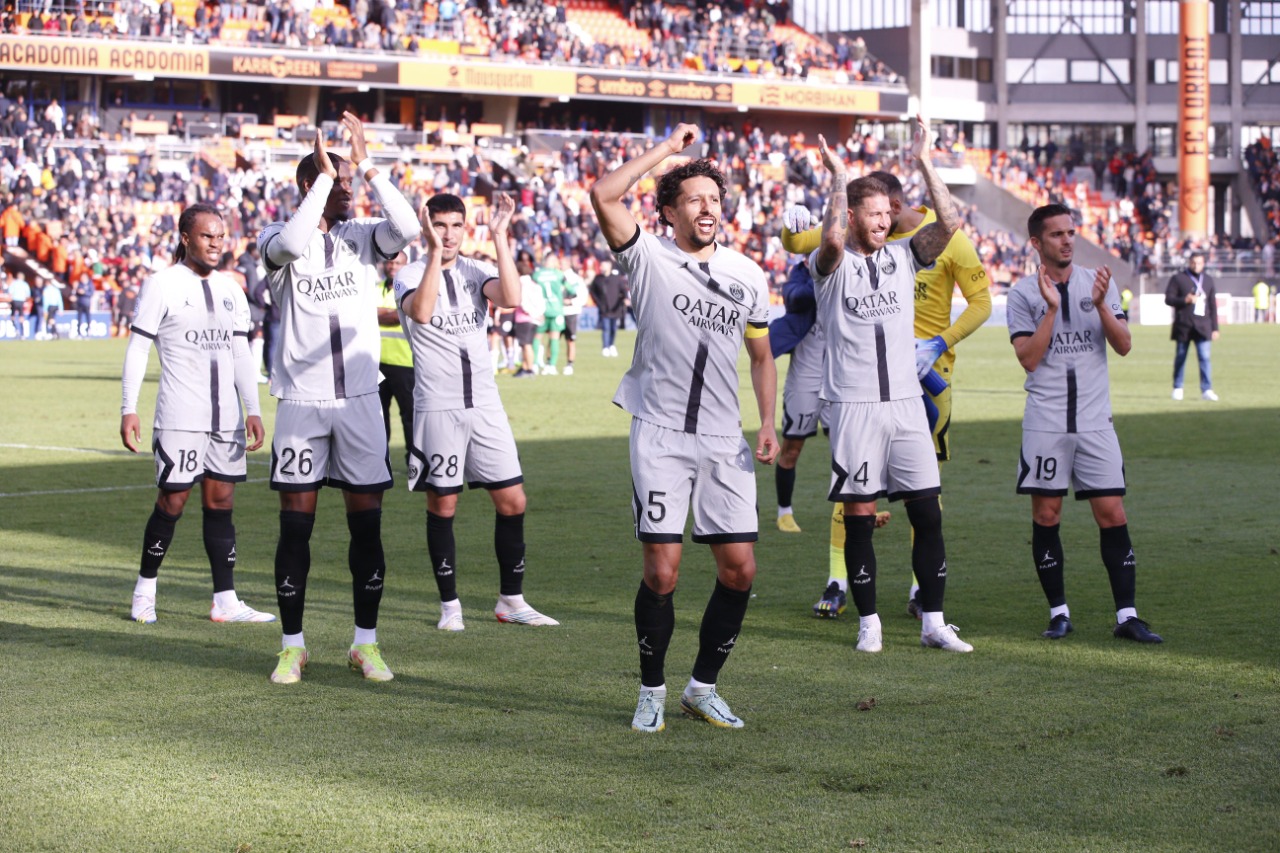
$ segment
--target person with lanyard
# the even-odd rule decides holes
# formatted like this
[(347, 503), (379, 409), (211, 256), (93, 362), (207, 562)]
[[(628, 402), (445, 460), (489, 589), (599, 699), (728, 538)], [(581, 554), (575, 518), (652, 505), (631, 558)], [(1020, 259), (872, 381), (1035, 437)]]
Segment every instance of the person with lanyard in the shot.
[(1220, 336), (1216, 299), (1216, 287), (1213, 277), (1206, 272), (1206, 252), (1195, 249), (1189, 259), (1187, 269), (1172, 276), (1166, 290), (1165, 303), (1173, 309), (1171, 336), (1176, 345), (1174, 362), (1172, 400), (1183, 401), (1184, 370), (1190, 348), (1194, 343), (1199, 368), (1201, 397), (1204, 401), (1216, 402), (1219, 398), (1212, 388), (1210, 346)]

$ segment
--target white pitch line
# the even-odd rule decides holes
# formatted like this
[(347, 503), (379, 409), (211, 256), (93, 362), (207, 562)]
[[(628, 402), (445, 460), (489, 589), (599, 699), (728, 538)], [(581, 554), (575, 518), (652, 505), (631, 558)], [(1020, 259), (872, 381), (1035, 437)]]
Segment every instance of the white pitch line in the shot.
[(88, 448), (46, 446), (10, 443), (0, 443), (0, 448), (76, 453), (81, 453), (107, 455), (136, 455), (126, 450), (108, 450)]
[[(10, 443), (0, 443), (0, 448), (34, 450), (56, 452), (79, 453), (115, 456), (122, 456), (130, 458), (146, 458), (150, 453), (146, 450), (136, 453), (123, 449), (117, 449), (108, 450), (104, 449), (33, 445)], [(267, 461), (248, 457), (247, 464), (252, 465), (270, 465)], [(265, 443), (264, 447), (270, 448)]]
[[(127, 485), (107, 487), (49, 490), (9, 493), (0, 493), (0, 498), (6, 498), (40, 496), (79, 494), (145, 489), (156, 489), (154, 484)], [(268, 482), (268, 478), (255, 478), (243, 481), (247, 483), (259, 483)]]

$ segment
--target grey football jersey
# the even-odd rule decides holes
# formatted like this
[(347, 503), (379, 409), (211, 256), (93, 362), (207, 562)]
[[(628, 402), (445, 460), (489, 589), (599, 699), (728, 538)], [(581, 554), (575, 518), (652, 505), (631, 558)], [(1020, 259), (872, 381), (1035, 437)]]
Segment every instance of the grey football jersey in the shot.
[(821, 389), (823, 377), (826, 341), (824, 327), (819, 318), (791, 352), (786, 378), (788, 384), (795, 383), (800, 387), (813, 393)]
[[(1099, 316), (1091, 300), (1095, 270), (1074, 266), (1069, 281), (1059, 287), (1061, 306), (1054, 322), (1052, 339), (1036, 370), (1028, 372), (1024, 388), (1028, 392), (1022, 427), (1029, 430), (1071, 433), (1112, 429), (1107, 360), (1107, 344)], [(1007, 321), (1011, 339), (1032, 335), (1048, 310), (1040, 292), (1036, 275), (1029, 275), (1016, 282), (1007, 297)], [(1111, 282), (1103, 306), (1119, 319), (1123, 317), (1116, 285)]]
[(841, 264), (828, 276), (819, 274), (815, 250), (809, 262), (815, 283), (818, 317), (825, 327), (826, 353), (822, 398), (836, 403), (883, 402), (920, 396), (922, 392), (915, 368), (914, 341), (914, 292), (916, 272), (921, 268), (907, 240), (887, 244), (868, 258), (845, 249)]
[[(266, 261), (268, 285), (281, 313), (280, 341), (276, 344), (271, 376), (271, 394), (281, 399), (314, 401), (342, 399), (377, 392), (381, 337), (376, 315), (381, 277), (377, 264), (386, 259), (374, 244), (374, 230), (382, 219), (360, 219), (335, 223), (329, 232), (314, 231), (302, 256), (281, 269)], [(283, 221), (266, 226), (258, 238), (264, 259), (268, 257), (267, 247), (285, 226)]]
[(161, 366), (154, 422), (155, 429), (209, 432), (240, 429), (243, 425), (240, 401), (234, 382), (232, 335), (247, 337), (250, 326), (249, 308), (244, 292), (233, 280), (215, 271), (204, 279), (182, 263), (146, 278), (139, 295), (132, 332), (154, 340)]
[[(486, 328), (488, 301), (483, 292), (484, 283), (499, 277), (496, 268), (488, 264), (459, 256), (451, 269), (442, 270), (442, 282), (430, 322), (426, 324), (416, 323), (400, 311), (401, 321), (412, 348), (415, 377), (414, 405), (416, 411), (435, 411), (502, 406), (490, 360)], [(417, 291), (426, 267), (425, 257), (403, 267), (394, 281), (396, 303), (399, 307), (405, 297)]]
[(747, 326), (767, 328), (769, 309), (767, 280), (762, 270), (746, 256), (719, 244), (709, 261), (701, 262), (679, 249), (671, 239), (657, 237), (638, 228), (635, 237), (615, 253), (620, 267), (628, 274), (638, 331), (632, 365), (620, 383), (612, 402), (637, 418), (674, 430), (712, 435), (741, 435), (737, 363)]

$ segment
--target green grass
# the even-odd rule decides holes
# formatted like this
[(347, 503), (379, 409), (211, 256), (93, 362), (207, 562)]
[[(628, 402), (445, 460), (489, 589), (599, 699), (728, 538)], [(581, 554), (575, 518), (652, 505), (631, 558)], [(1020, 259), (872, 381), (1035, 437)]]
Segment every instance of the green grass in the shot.
[[(383, 510), (388, 573), (379, 635), (395, 681), (365, 684), (343, 661), (352, 632), (346, 531), (337, 494), (322, 495), (305, 625), (312, 661), (303, 683), (285, 689), (267, 682), (279, 641), (277, 627), (209, 623), (209, 581), (193, 502), (161, 572), (157, 625), (126, 621), (143, 528), (153, 497), (151, 460), (121, 452), (117, 436), (121, 342), (0, 344), (0, 642), (5, 650), (0, 691), (0, 845), (9, 850), (726, 850), (1275, 850), (1280, 848), (1280, 657), (1277, 653), (1280, 547), (1274, 508), (1279, 383), (1253, 366), (1272, 363), (1280, 337), (1273, 327), (1230, 328), (1213, 348), (1220, 405), (1167, 399), (1172, 348), (1163, 329), (1136, 328), (1134, 354), (1111, 364), (1117, 425), (1128, 466), (1130, 525), (1139, 562), (1139, 609), (1167, 642), (1143, 648), (1111, 638), (1112, 606), (1089, 509), (1069, 501), (1063, 526), (1075, 634), (1058, 644), (1040, 639), (1048, 614), (1029, 560), (1029, 502), (1013, 493), (1023, 396), (1021, 372), (1001, 329), (985, 329), (962, 346), (951, 461), (943, 473), (950, 580), (946, 612), (977, 650), (959, 657), (919, 648), (917, 624), (902, 612), (908, 580), (908, 532), (902, 512), (877, 536), (886, 650), (878, 657), (853, 653), (857, 618), (817, 622), (809, 612), (826, 576), (826, 440), (813, 440), (801, 459), (795, 511), (806, 533), (787, 537), (773, 529), (773, 471), (758, 472), (763, 522), (754, 602), (720, 688), (748, 726), (729, 733), (677, 716), (673, 697), (686, 679), (714, 569), (706, 548), (687, 548), (669, 667), (668, 731), (648, 738), (628, 730), (638, 678), (631, 613), (641, 554), (630, 527), (627, 416), (608, 403), (628, 358), (605, 360), (586, 334), (576, 376), (500, 383), (522, 453), (529, 497), (527, 597), (564, 624), (548, 631), (496, 624), (489, 614), (496, 592), (491, 506), (482, 494), (467, 493), (458, 514), (459, 588), (469, 625), (460, 636), (435, 631), (438, 600), (425, 556), (422, 499), (397, 486)], [(239, 591), (253, 605), (274, 611), (272, 572), (278, 503), (265, 484), (267, 453), (259, 452), (238, 495)], [(155, 385), (147, 383), (142, 411), (148, 424)]]

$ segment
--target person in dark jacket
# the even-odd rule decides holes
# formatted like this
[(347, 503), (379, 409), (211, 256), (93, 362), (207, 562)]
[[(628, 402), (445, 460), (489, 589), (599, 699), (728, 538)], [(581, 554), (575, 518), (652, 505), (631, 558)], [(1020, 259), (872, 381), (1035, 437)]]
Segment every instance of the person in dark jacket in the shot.
[(1165, 301), (1173, 310), (1171, 338), (1176, 343), (1173, 377), (1172, 400), (1183, 400), (1184, 369), (1191, 343), (1195, 345), (1200, 375), (1200, 387), (1202, 399), (1216, 402), (1219, 398), (1212, 388), (1210, 361), (1210, 344), (1219, 337), (1215, 282), (1205, 270), (1206, 254), (1197, 250), (1190, 257), (1187, 269), (1172, 276), (1167, 286)]
[(614, 357), (618, 355), (615, 343), (619, 321), (625, 316), (629, 303), (629, 289), (626, 277), (613, 270), (612, 265), (606, 262), (589, 287), (589, 292), (599, 312), (600, 327), (602, 332), (602, 355), (606, 357)]

